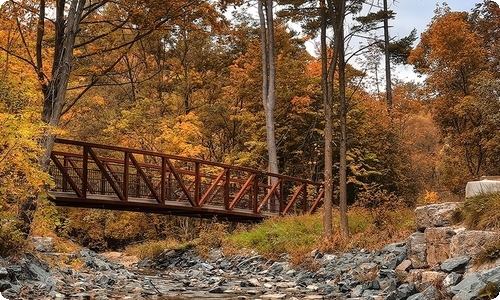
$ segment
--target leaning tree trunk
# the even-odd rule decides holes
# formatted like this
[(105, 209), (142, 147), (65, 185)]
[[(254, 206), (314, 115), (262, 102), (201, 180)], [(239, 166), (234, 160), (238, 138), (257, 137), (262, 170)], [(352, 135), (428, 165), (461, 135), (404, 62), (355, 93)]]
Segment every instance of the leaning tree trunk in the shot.
[[(56, 34), (61, 36), (56, 36), (56, 40), (54, 62), (52, 68), (52, 79), (43, 87), (44, 95), (42, 118), (43, 121), (53, 127), (57, 127), (59, 123), (64, 105), (66, 104), (66, 92), (73, 63), (73, 52), (76, 36), (78, 32), (83, 11), (86, 0), (72, 0), (70, 6), (66, 22), (62, 21), (64, 9), (64, 1), (58, 1), (56, 16)], [(50, 161), (50, 154), (52, 150), (55, 139), (55, 134), (49, 132), (44, 138), (42, 142), (44, 153), (40, 161), (42, 168), (47, 168)], [(59, 26), (64, 28), (57, 28)], [(39, 70), (42, 69), (40, 65)]]
[[(73, 63), (73, 52), (76, 36), (78, 32), (82, 15), (84, 10), (85, 0), (71, 0), (66, 20), (64, 20), (65, 12), (65, 0), (57, 0), (55, 29), (56, 33), (55, 42), (54, 61), (53, 61), (51, 78), (48, 80), (43, 71), (42, 48), (44, 33), (45, 5), (45, 1), (41, 0), (37, 35), (36, 56), (37, 54), (37, 71), (40, 82), (42, 82), (42, 89), (44, 97), (42, 114), (41, 119), (49, 125), (49, 131), (45, 133), (40, 142), (43, 152), (39, 162), (42, 169), (47, 171), (50, 161), (50, 157), (56, 136), (50, 129), (58, 126), (61, 116), (63, 107), (66, 103), (66, 92)], [(36, 197), (28, 197), (21, 205), (19, 214), (20, 218), (23, 222), (23, 232), (27, 234), (29, 233), (34, 214), (37, 208)]]

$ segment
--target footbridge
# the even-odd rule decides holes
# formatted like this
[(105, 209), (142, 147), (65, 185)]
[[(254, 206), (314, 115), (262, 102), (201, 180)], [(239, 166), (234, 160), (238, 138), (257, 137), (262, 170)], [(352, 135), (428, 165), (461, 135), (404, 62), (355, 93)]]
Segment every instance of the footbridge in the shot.
[(278, 174), (274, 174), (254, 169), (148, 151), (61, 139), (57, 139), (51, 155), (50, 172), (56, 184), (49, 193), (51, 200), (57, 205), (62, 206), (144, 212), (225, 220), (240, 222), (257, 222), (267, 217), (313, 213), (323, 202), (323, 184), (316, 182)]

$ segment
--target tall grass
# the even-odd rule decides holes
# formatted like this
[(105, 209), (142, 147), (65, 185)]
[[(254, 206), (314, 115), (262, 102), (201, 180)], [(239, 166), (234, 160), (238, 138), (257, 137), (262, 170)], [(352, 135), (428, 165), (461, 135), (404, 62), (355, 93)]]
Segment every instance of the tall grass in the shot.
[(494, 194), (485, 194), (465, 199), (461, 208), (457, 215), (455, 217), (456, 221), (464, 224), (467, 228), (475, 230), (483, 230), (500, 231), (500, 193), (496, 193)]
[(269, 219), (249, 230), (228, 236), (225, 246), (235, 249), (254, 249), (262, 255), (273, 258), (285, 253), (289, 254), (294, 262), (300, 262), (306, 260), (314, 249), (330, 252), (342, 252), (363, 249), (376, 249), (392, 242), (399, 242), (405, 240), (416, 228), (414, 221), (414, 214), (412, 209), (399, 209), (395, 211), (372, 211), (360, 208), (351, 208), (348, 216), (349, 222), (350, 237), (347, 241), (341, 237), (338, 210), (334, 215), (333, 225), (335, 233), (331, 239), (323, 239), (323, 214), (319, 213), (312, 215), (292, 216), (284, 218), (275, 218)]

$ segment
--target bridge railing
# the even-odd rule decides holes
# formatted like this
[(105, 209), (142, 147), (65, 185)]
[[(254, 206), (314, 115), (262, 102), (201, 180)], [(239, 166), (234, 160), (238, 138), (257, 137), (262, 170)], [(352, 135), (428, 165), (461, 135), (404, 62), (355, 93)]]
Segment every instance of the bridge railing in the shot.
[(121, 201), (147, 201), (162, 206), (173, 202), (195, 208), (217, 208), (228, 212), (239, 210), (255, 214), (270, 215), (282, 215), (314, 212), (321, 204), (323, 197), (323, 184), (307, 180), (283, 175), (268, 173), (258, 170), (196, 159), (140, 150), (67, 140), (57, 139), (55, 149), (51, 155), (52, 162), (51, 172), (56, 184), (55, 191), (74, 194), (81, 201), (102, 196), (111, 196)]

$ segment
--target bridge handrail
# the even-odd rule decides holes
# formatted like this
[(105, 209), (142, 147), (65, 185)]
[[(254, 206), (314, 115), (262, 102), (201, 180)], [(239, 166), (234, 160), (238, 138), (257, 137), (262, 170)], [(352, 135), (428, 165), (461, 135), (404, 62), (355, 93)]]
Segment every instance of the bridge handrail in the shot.
[[(257, 175), (269, 176), (312, 185), (319, 187), (323, 187), (323, 183), (313, 181), (306, 179), (280, 174), (273, 173), (251, 168), (232, 165), (210, 161), (194, 158), (190, 158), (158, 152), (115, 146), (106, 145), (94, 143), (77, 141), (58, 138), (54, 141), (59, 144), (63, 144), (86, 147), (97, 148), (114, 151), (134, 153), (139, 154), (166, 158), (194, 163), (200, 163), (213, 166), (247, 172), (254, 173)], [(147, 166), (144, 162), (140, 164)]]

